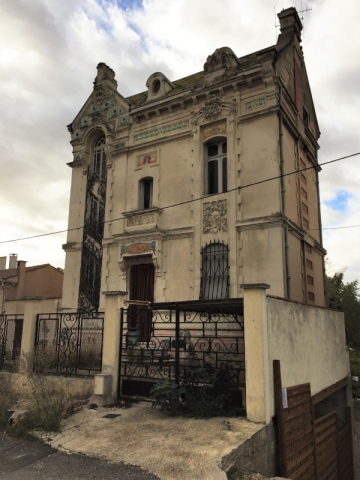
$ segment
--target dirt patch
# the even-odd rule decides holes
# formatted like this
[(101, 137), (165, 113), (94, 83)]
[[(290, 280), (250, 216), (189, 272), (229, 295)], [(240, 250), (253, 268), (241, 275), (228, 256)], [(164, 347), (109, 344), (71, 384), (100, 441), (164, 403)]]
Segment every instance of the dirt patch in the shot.
[[(222, 457), (226, 455), (261, 429), (264, 425), (251, 423), (242, 418), (215, 417), (207, 420), (168, 416), (154, 409), (148, 404), (139, 403), (129, 408), (111, 408), (85, 409), (67, 420), (65, 428), (61, 434), (52, 437), (51, 446), (70, 453), (81, 453), (102, 458), (114, 463), (121, 462), (138, 466), (165, 480), (193, 480), (194, 478), (210, 480), (227, 479), (226, 474), (219, 466)], [(108, 413), (119, 414), (118, 417), (104, 418)]]

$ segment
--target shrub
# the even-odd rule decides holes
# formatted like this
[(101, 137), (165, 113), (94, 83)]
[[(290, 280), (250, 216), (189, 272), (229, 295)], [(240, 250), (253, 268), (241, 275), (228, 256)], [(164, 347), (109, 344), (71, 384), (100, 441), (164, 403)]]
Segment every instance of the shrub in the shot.
[(153, 407), (160, 407), (160, 411), (167, 410), (171, 415), (179, 414), (204, 418), (209, 417), (225, 415), (234, 413), (234, 409), (230, 407), (229, 402), (230, 393), (236, 382), (237, 372), (228, 364), (224, 363), (220, 367), (216, 368), (210, 364), (206, 364), (202, 367), (198, 367), (187, 369), (181, 380), (181, 386), (179, 389), (176, 384), (167, 380), (159, 381), (151, 390), (151, 396), (155, 401)]

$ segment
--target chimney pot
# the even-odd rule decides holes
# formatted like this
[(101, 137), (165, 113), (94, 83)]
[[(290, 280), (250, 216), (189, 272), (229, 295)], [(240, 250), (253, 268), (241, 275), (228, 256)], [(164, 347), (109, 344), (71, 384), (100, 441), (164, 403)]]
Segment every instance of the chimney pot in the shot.
[(9, 259), (9, 269), (16, 269), (17, 267), (17, 254), (10, 254)]

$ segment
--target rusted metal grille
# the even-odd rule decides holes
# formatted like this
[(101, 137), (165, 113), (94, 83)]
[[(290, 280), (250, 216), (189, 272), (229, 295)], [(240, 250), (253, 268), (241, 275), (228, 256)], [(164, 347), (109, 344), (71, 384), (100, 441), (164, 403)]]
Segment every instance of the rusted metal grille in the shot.
[(201, 250), (202, 259), (201, 278), (200, 299), (223, 299), (229, 297), (229, 271), (228, 258), (229, 250), (226, 244), (218, 242), (210, 242)]
[(76, 313), (67, 313), (65, 314), (39, 314), (37, 320), (34, 367), (39, 373), (48, 373), (64, 375), (92, 375), (101, 371), (102, 365), (103, 327), (104, 320), (102, 316), (98, 314), (94, 314), (87, 316)]
[(23, 315), (0, 315), (0, 371), (9, 371), (13, 372), (18, 370), (20, 353), (21, 353), (21, 347), (23, 324)]
[[(180, 384), (192, 370), (211, 365), (212, 369), (219, 370), (229, 368), (235, 373), (233, 387), (238, 404), (241, 405), (241, 395), (245, 388), (245, 364), (243, 318), (242, 306), (239, 302), (239, 309), (231, 312), (221, 311), (220, 306), (215, 309), (203, 305), (198, 311), (194, 311), (189, 308), (177, 306), (169, 309), (138, 309), (123, 310), (121, 318), (121, 365), (120, 382), (123, 394), (144, 396), (148, 396), (152, 386), (160, 380), (166, 379)], [(142, 330), (147, 333), (147, 341), (143, 340), (144, 336)], [(137, 315), (136, 322), (132, 316)]]

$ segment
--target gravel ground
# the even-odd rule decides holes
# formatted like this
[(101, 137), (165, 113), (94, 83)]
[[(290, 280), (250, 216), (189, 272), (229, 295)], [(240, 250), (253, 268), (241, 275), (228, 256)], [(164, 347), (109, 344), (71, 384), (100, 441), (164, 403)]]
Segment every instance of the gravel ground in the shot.
[(4, 437), (0, 439), (0, 478), (8, 480), (65, 480), (116, 479), (147, 480), (157, 480), (157, 477), (140, 468), (122, 463), (113, 464), (97, 458), (76, 454), (69, 455), (58, 451), (46, 445), (29, 443)]

